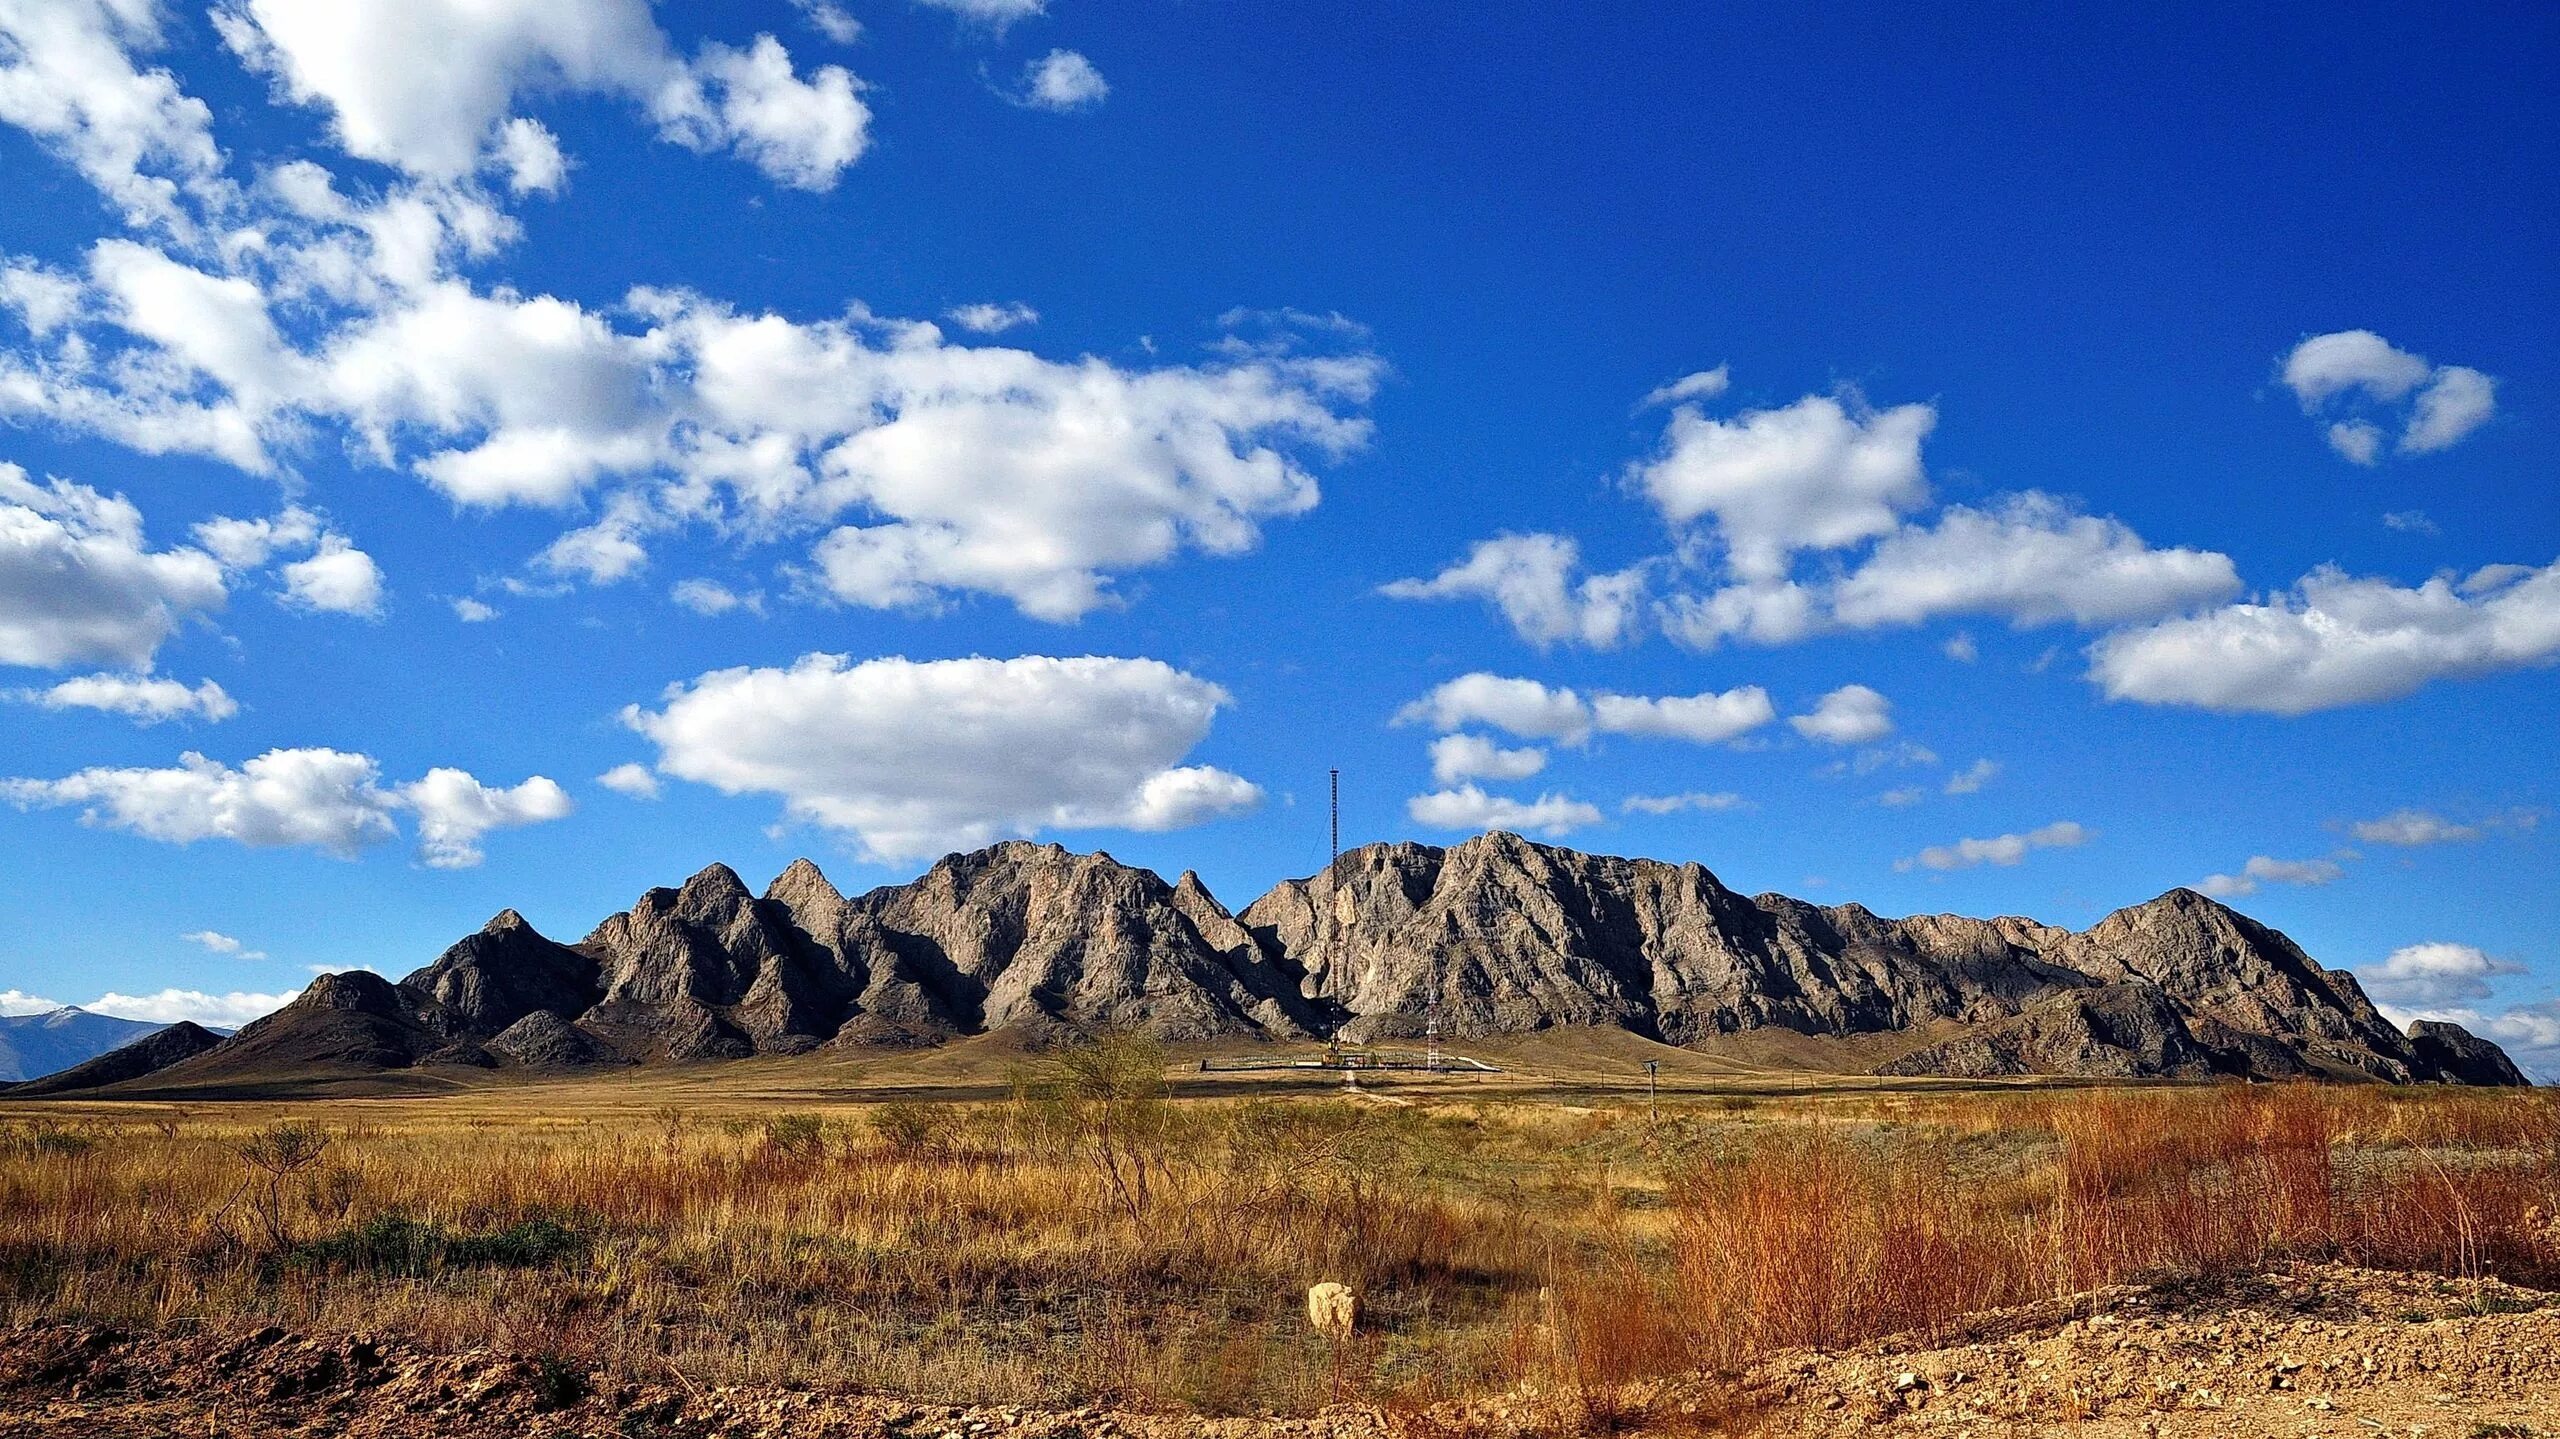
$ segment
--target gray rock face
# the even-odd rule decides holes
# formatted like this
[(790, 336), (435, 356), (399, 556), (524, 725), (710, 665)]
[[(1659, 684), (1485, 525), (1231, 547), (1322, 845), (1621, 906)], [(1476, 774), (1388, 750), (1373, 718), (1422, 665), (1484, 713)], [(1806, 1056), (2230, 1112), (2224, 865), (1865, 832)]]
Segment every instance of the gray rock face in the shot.
[(2074, 933), (2021, 918), (1879, 917), (1861, 907), (1735, 893), (1702, 866), (1582, 854), (1496, 833), (1450, 848), (1380, 843), (1344, 855), (1336, 872), (1283, 883), (1234, 916), (1189, 872), (1174, 884), (1101, 855), (1018, 841), (945, 858), (916, 880), (846, 898), (806, 859), (793, 864), (759, 897), (722, 864), (645, 896), (572, 947), (551, 942), (510, 910), (398, 985), (364, 973), (323, 977), (292, 1005), (172, 1072), (312, 1063), (381, 1068), (425, 1064), (559, 1066), (612, 1061), (709, 1059), (928, 1042), (991, 1030), (1137, 1028), (1174, 1041), (1418, 1034), (1435, 1001), (1443, 1032), (1457, 1038), (1572, 1027), (1617, 1027), (1676, 1046), (1772, 1027), (1812, 1036), (1864, 1037), (1928, 1027), (1941, 1038), (1887, 1066), (1895, 1074), (2143, 1076), (2316, 1074), (2471, 1083), (2518, 1082), (2502, 1052), (2452, 1026), (2391, 1027), (2348, 975), (2323, 969), (2281, 934), (2183, 889)]
[(1879, 1067), (1879, 1074), (1983, 1078), (2037, 1074), (2101, 1078), (2204, 1077), (2220, 1071), (2216, 1057), (2198, 1044), (2165, 994), (2151, 984), (2129, 983), (2067, 989), (2035, 1000), (2013, 1016), (1978, 1025), (1959, 1036), (1917, 1050)]
[(488, 1038), (540, 1010), (575, 1016), (594, 1006), (602, 996), (600, 970), (592, 957), (546, 939), (511, 908), (497, 915), (480, 931), (456, 943), (428, 967), (402, 981), (399, 987), (420, 1002), (420, 1015), (430, 1015), (455, 1037)]
[(2498, 1045), (2473, 1035), (2461, 1026), (2450, 1022), (2419, 1020), (2410, 1025), (2409, 1038), (2422, 1067), (2446, 1082), (2482, 1086), (2522, 1086), (2531, 1083)]
[(1700, 866), (1586, 855), (1495, 833), (1447, 849), (1411, 844), (1374, 845), (1343, 855), (1337, 873), (1284, 883), (1243, 911), (1242, 924), (1319, 1005), (1338, 1009), (1349, 1037), (1415, 1033), (1435, 992), (1444, 1031), (1462, 1037), (1577, 1025), (1612, 1025), (1677, 1045), (1769, 1026), (1817, 1036), (1873, 1035), (1934, 1023), (1966, 1026), (1965, 1033), (1896, 1062), (1896, 1073), (2358, 1075), (2398, 1082), (2494, 1074), (2494, 1066), (2454, 1064), (2445, 1045), (2424, 1050), (2381, 1018), (2350, 974), (2325, 970), (2285, 937), (2193, 891), (2177, 890), (2075, 933), (2021, 918), (1879, 917), (1856, 905), (1820, 907), (1779, 895), (1739, 896)]
[(539, 1009), (520, 1017), (482, 1047), (498, 1061), (530, 1068), (566, 1068), (606, 1062), (615, 1057), (604, 1045), (553, 1010)]

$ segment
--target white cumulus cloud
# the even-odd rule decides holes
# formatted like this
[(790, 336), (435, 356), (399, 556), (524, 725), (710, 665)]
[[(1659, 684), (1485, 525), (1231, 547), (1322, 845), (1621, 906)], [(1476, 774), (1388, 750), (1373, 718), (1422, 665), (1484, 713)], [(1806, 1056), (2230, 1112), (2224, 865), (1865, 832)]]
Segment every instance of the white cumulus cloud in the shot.
[(1986, 510), (1951, 505), (1932, 526), (1899, 528), (1880, 542), (1869, 558), (1841, 581), (1830, 597), (1838, 622), (1856, 629), (1962, 614), (1995, 614), (2023, 627), (2065, 620), (2092, 627), (2149, 619), (2232, 598), (2242, 587), (2232, 560), (2223, 554), (2187, 548), (2155, 549), (2120, 521), (2075, 513), (2052, 496), (2031, 492), (2009, 497)]
[(2404, 808), (2374, 819), (2352, 822), (2349, 832), (2360, 842), (2413, 847), (2478, 840), (2484, 832), (2481, 825), (2457, 823), (2432, 813), (2409, 808)]
[(460, 770), (436, 769), (414, 784), (385, 788), (371, 756), (322, 748), (271, 749), (234, 769), (199, 753), (187, 752), (172, 769), (93, 767), (60, 779), (0, 778), (0, 797), (24, 809), (79, 806), (82, 822), (176, 845), (217, 838), (256, 848), (308, 847), (345, 858), (397, 834), (393, 813), (413, 809), (418, 815), (422, 859), (432, 867), (457, 868), (479, 863), (477, 839), (489, 829), (559, 818), (568, 812), (566, 798), (550, 780), (537, 776), (511, 789), (490, 789)]
[(439, 767), (393, 793), (394, 803), (415, 813), (422, 861), (431, 868), (452, 869), (475, 867), (485, 860), (479, 842), (487, 832), (565, 819), (574, 809), (571, 799), (556, 782), (538, 775), (512, 787), (490, 787), (463, 770)]
[(1110, 87), (1098, 68), (1085, 56), (1073, 50), (1053, 49), (1048, 54), (1026, 63), (1014, 99), (1026, 107), (1061, 112), (1090, 108), (1108, 97)]
[(2526, 965), (2494, 957), (2473, 945), (2434, 941), (2400, 947), (2379, 964), (2354, 967), (2356, 977), (2378, 1003), (2413, 1008), (2431, 1008), (2488, 997), (2491, 977), (2526, 973)]
[(713, 41), (690, 61), (678, 55), (644, 0), (556, 0), (532, 6), (491, 6), (468, 0), (228, 0), (215, 12), (217, 29), (248, 65), (272, 76), (290, 98), (326, 109), (343, 149), (429, 179), (458, 182), (494, 162), (519, 189), (539, 189), (557, 155), (527, 163), (525, 134), (510, 123), (518, 100), (542, 93), (577, 92), (622, 96), (636, 105), (663, 138), (702, 152), (730, 149), (783, 184), (824, 191), (865, 149), (869, 112), (849, 71), (829, 64), (799, 75), (779, 40), (760, 34), (743, 50)]
[(637, 763), (626, 762), (610, 769), (597, 778), (597, 783), (610, 790), (635, 799), (654, 800), (660, 797), (661, 787), (655, 775), (646, 767)]
[(2440, 679), (2467, 677), (2549, 663), (2560, 654), (2560, 562), (2547, 567), (2492, 566), (2460, 581), (2440, 575), (2412, 588), (2324, 567), (2305, 577), (2291, 592), (2107, 635), (2091, 647), (2091, 676), (2111, 699), (2288, 715), (2395, 699)]
[(1535, 533), (1499, 536), (1475, 543), (1466, 559), (1427, 579), (1401, 579), (1382, 586), (1380, 593), (1393, 598), (1420, 600), (1475, 598), (1492, 604), (1522, 639), (1543, 650), (1561, 641), (1609, 650), (1631, 638), (1644, 587), (1644, 566), (1579, 577), (1579, 543), (1569, 537)]
[(1892, 531), (1902, 514), (1926, 502), (1929, 490), (1920, 447), (1936, 421), (1934, 408), (1917, 403), (1873, 412), (1854, 396), (1812, 395), (1779, 409), (1750, 411), (1730, 420), (1714, 419), (1693, 402), (1674, 407), (1660, 454), (1634, 467), (1630, 477), (1674, 526), (1712, 517), (1735, 575), (1749, 582), (1783, 579), (1792, 556), (1800, 550), (1839, 548)]
[(1531, 802), (1486, 793), (1475, 786), (1468, 785), (1412, 797), (1407, 806), (1409, 817), (1416, 823), (1439, 829), (1482, 832), (1496, 829), (1557, 838), (1603, 819), (1596, 806), (1554, 793), (1543, 794)]
[(1037, 324), (1040, 316), (1035, 308), (1023, 302), (977, 302), (957, 306), (945, 312), (945, 318), (975, 334), (996, 335), (1015, 328)]
[(265, 952), (252, 949), (236, 938), (211, 929), (184, 933), (180, 938), (200, 946), (214, 954), (244, 960), (262, 960), (268, 957)]
[(1546, 752), (1533, 746), (1507, 750), (1478, 734), (1447, 734), (1433, 741), (1430, 751), (1434, 781), (1446, 787), (1471, 778), (1514, 780), (1539, 774), (1546, 764)]
[(1740, 795), (1728, 792), (1686, 792), (1664, 795), (1629, 794), (1621, 803), (1622, 812), (1658, 816), (1687, 811), (1706, 812), (1720, 812), (1751, 808), (1749, 802)]
[(1153, 660), (1088, 657), (918, 661), (812, 654), (790, 667), (715, 671), (671, 688), (658, 710), (631, 707), (624, 721), (659, 746), (658, 771), (731, 793), (779, 796), (791, 817), (850, 834), (876, 859), (914, 859), (1051, 829), (1185, 827), (1249, 808), (1261, 798), (1259, 787), (1221, 770), (1178, 764), (1201, 742), (1229, 696), (1221, 687)]
[(170, 1024), (187, 1021), (218, 1029), (235, 1029), (284, 1007), (299, 995), (299, 990), (267, 994), (235, 991), (218, 994), (172, 987), (148, 994), (128, 995), (111, 991), (81, 1006), (89, 1012), (151, 1023)]
[(2208, 895), (2228, 898), (2254, 894), (2265, 884), (2320, 886), (2334, 882), (2344, 874), (2341, 864), (2329, 859), (2284, 860), (2261, 855), (2251, 857), (2237, 874), (2213, 874), (2199, 882), (2195, 888)]
[(1602, 693), (1587, 699), (1571, 688), (1552, 688), (1534, 680), (1474, 672), (1449, 680), (1397, 711), (1396, 724), (1425, 724), (1446, 734), (1473, 725), (1489, 726), (1523, 738), (1549, 739), (1571, 746), (1581, 746), (1594, 731), (1713, 744), (1730, 741), (1775, 719), (1775, 711), (1764, 689), (1745, 685), (1730, 691), (1660, 698)]
[(1866, 685), (1850, 684), (1823, 695), (1811, 712), (1790, 717), (1789, 724), (1801, 735), (1828, 745), (1868, 745), (1894, 732), (1890, 701), (1882, 694)]
[(129, 501), (60, 479), (39, 486), (17, 465), (0, 461), (0, 664), (53, 668), (86, 662), (106, 662), (147, 670), (160, 645), (190, 616), (222, 608), (228, 597), (221, 569), (212, 557), (193, 549), (151, 550), (144, 537), (142, 515)]
[(2474, 368), (2455, 365), (2435, 366), (2421, 356), (2402, 350), (2370, 330), (2357, 329), (2312, 336), (2299, 343), (2282, 361), (2281, 377), (2307, 414), (2317, 416), (2342, 406), (2356, 412), (2328, 424), (2325, 434), (2333, 450), (2356, 465), (2376, 464), (2386, 435), (2379, 418), (2400, 424), (2398, 450), (2409, 455), (2447, 449), (2476, 431), (2494, 415), (2496, 379)]
[(15, 690), (9, 698), (52, 710), (87, 709), (125, 716), (144, 726), (190, 717), (217, 723), (237, 715), (239, 706), (219, 684), (208, 679), (191, 688), (175, 679), (129, 674), (94, 674), (65, 680), (46, 689)]
[(1942, 872), (1971, 868), (1985, 864), (1997, 866), (2017, 866), (2032, 850), (2076, 847), (2085, 843), (2094, 833), (2074, 821), (2060, 821), (2028, 832), (2005, 834), (1989, 838), (1963, 838), (1952, 844), (1927, 847), (1913, 857), (1895, 860), (1896, 872), (1908, 872), (1916, 868)]

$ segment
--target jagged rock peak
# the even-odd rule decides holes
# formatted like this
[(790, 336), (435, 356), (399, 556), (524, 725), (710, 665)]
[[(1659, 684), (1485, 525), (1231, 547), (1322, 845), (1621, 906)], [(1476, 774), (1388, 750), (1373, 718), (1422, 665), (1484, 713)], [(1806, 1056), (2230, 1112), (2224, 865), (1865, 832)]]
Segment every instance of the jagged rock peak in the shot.
[(725, 863), (715, 861), (687, 879), (677, 892), (680, 904), (720, 903), (752, 898), (751, 892), (737, 873)]
[(482, 927), (481, 933), (495, 936), (510, 934), (519, 930), (536, 932), (527, 920), (516, 910), (511, 907), (503, 909)]
[(381, 1015), (405, 1015), (406, 1009), (393, 982), (366, 969), (317, 975), (294, 1001), (293, 1007), (311, 1009), (334, 1009)]
[(832, 884), (817, 864), (805, 857), (794, 859), (768, 886), (765, 897), (794, 908), (813, 899), (841, 901), (844, 897)]

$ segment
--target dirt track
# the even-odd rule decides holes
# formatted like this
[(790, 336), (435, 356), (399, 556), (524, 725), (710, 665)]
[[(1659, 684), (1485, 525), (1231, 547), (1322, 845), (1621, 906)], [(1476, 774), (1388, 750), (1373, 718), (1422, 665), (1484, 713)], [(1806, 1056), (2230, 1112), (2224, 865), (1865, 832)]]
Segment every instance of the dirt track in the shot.
[[(2321, 1435), (2560, 1435), (2560, 1294), (2329, 1267), (2306, 1267), (2220, 1287), (2114, 1289), (1982, 1317), (1936, 1347), (1884, 1344), (1844, 1354), (1783, 1354), (1735, 1380), (1702, 1378), (1634, 1388), (1604, 1404), (1628, 1430), (1668, 1434), (1721, 1430), (1760, 1435)], [(426, 1355), (396, 1341), (283, 1333), (144, 1335), (56, 1324), (0, 1334), (0, 1439), (121, 1439), (125, 1436), (327, 1435), (361, 1439), (513, 1439), (517, 1436), (657, 1435), (733, 1439), (846, 1439), (1208, 1435), (1250, 1439), (1558, 1433), (1591, 1427), (1586, 1403), (1538, 1393), (1411, 1414), (1348, 1406), (1303, 1419), (1220, 1419), (1116, 1412), (941, 1408), (850, 1394), (697, 1388), (679, 1378), (623, 1384), (523, 1357), (484, 1351)]]

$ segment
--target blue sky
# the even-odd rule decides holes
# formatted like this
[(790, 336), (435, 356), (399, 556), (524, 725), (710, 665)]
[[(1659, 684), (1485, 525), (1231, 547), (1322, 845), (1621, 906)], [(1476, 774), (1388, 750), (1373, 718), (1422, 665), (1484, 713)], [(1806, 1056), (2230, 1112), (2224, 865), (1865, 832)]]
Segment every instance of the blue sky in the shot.
[(2067, 924), (2207, 880), (2408, 1012), (2457, 1013), (2523, 1051), (2560, 1053), (2551, 727), (2560, 632), (2553, 214), (2560, 21), (2541, 9), (1951, 14), (1229, 5), (1012, 0), (661, 7), (577, 0), (497, 19), (451, 4), (0, 0), (0, 992), (237, 1019), (327, 967), (407, 971), (505, 905), (562, 938), (716, 858), (759, 882), (806, 852), (850, 891), (907, 877), (946, 849), (1024, 833), (1203, 878), (1233, 906), (1324, 861), (1324, 770), (1344, 770), (1345, 839), (1455, 839), (1495, 823), (1592, 849), (1703, 861), (1730, 884), (1901, 911), (2023, 912)]

